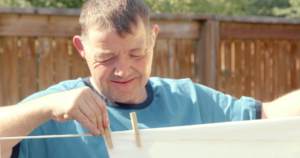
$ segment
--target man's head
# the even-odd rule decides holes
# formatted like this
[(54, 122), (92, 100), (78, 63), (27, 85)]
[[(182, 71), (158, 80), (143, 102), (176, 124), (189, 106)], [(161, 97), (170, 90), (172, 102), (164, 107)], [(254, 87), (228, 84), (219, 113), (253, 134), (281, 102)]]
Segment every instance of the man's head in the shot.
[(115, 30), (119, 36), (123, 37), (127, 34), (133, 34), (132, 25), (137, 25), (139, 18), (143, 20), (146, 30), (146, 31), (150, 31), (149, 25), (149, 9), (145, 3), (141, 0), (88, 0), (84, 5), (82, 9), (80, 17), (79, 22), (81, 26), (82, 30), (81, 36), (84, 42), (88, 41), (87, 35), (89, 30), (94, 29)]
[(88, 65), (92, 75), (91, 82), (98, 92), (106, 98), (117, 102), (126, 103), (139, 103), (145, 100), (147, 95), (144, 88), (150, 76), (154, 42), (158, 32), (158, 26), (155, 25), (150, 28), (149, 23), (149, 10), (145, 3), (141, 0), (88, 0), (84, 6), (80, 18), (80, 23), (82, 28), (82, 32), (81, 36), (75, 36), (73, 41), (83, 58), (87, 60)]

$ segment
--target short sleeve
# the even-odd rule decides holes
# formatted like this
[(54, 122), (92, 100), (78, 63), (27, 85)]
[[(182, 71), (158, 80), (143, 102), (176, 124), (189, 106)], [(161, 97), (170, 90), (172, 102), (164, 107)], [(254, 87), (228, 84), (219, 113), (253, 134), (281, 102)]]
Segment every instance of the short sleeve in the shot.
[(257, 109), (260, 109), (261, 103), (252, 98), (243, 96), (239, 99), (235, 98), (231, 96), (217, 91), (199, 84), (194, 84), (197, 95), (197, 98), (200, 109), (201, 117), (203, 123), (212, 123), (221, 122), (236, 121), (249, 120), (253, 120), (258, 118), (256, 115), (260, 113)]

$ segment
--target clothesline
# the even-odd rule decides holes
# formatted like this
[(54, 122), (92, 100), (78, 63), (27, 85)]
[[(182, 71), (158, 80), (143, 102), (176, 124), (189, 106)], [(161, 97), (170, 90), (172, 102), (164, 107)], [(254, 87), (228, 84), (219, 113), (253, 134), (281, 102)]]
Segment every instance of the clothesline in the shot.
[(94, 136), (91, 134), (70, 134), (66, 135), (50, 135), (34, 136), (25, 136), (9, 137), (0, 137), (0, 158), (1, 158), (1, 140), (10, 140), (25, 139), (37, 139), (52, 138), (60, 138), (75, 137), (91, 136)]
[(91, 134), (71, 134), (67, 135), (50, 135), (34, 136), (25, 136), (9, 137), (0, 137), (0, 140), (10, 140), (25, 139), (34, 139), (49, 138), (58, 138), (73, 137), (91, 136), (94, 136)]

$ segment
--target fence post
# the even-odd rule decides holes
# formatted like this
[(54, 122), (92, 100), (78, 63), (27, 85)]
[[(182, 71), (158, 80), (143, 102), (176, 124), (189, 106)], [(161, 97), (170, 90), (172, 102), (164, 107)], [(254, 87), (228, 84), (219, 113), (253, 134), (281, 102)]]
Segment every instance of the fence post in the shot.
[(219, 62), (218, 63), (219, 55), (219, 21), (213, 20), (208, 20), (204, 22), (203, 23), (201, 29), (201, 36), (199, 42), (198, 40), (197, 49), (199, 65), (198, 71), (199, 77), (199, 81), (200, 83), (212, 88), (215, 89), (217, 88), (217, 69)]

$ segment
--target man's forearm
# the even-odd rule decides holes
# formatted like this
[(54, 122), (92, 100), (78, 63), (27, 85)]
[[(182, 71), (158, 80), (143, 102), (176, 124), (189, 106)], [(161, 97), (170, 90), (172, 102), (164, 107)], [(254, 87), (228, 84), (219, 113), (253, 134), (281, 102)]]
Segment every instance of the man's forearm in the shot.
[[(2, 107), (0, 109), (0, 137), (21, 136), (26, 136), (31, 132), (37, 127), (48, 120), (49, 120), (49, 116), (41, 103), (35, 100), (31, 101), (17, 105)], [(10, 149), (15, 145), (22, 140), (4, 140), (6, 141), (1, 141), (1, 151), (4, 152)]]
[[(70, 120), (75, 120), (88, 130), (95, 136), (102, 135), (104, 134), (104, 128), (109, 128), (109, 122), (106, 104), (102, 101), (100, 97), (95, 94), (89, 87), (80, 88), (68, 91), (51, 94), (30, 101), (19, 105), (4, 107), (0, 107), (0, 137), (17, 136), (27, 136), (31, 132), (37, 127), (43, 123), (51, 119), (57, 122), (64, 122)], [(2, 146), (1, 151), (9, 150), (21, 140), (17, 141), (1, 141)]]
[(299, 90), (292, 92), (272, 102), (267, 103), (263, 103), (262, 108), (262, 119), (271, 118), (278, 118), (287, 117), (300, 116), (300, 90)]

